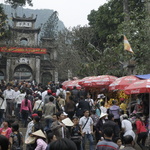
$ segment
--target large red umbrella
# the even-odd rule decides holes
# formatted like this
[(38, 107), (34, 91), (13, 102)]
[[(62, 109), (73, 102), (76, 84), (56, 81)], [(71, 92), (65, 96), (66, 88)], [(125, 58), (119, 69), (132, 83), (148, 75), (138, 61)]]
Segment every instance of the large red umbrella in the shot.
[(150, 79), (145, 79), (147, 80), (143, 80), (137, 81), (128, 86), (125, 90), (125, 93), (128, 94), (133, 94), (146, 93), (150, 93)]
[(77, 83), (81, 80), (73, 80), (69, 81), (66, 81), (62, 83), (64, 89), (71, 88), (69, 89), (73, 89), (73, 88), (75, 85), (77, 89), (80, 89), (82, 87)]
[(90, 77), (86, 77), (80, 80), (78, 84), (82, 86), (83, 86), (85, 81), (86, 82), (88, 83), (96, 77), (97, 76), (88, 76)]
[(132, 76), (127, 76), (121, 77), (117, 79), (109, 85), (109, 90), (123, 90), (131, 84), (135, 82), (140, 80), (140, 79), (136, 77), (131, 75)]
[(109, 85), (117, 79), (117, 77), (109, 75), (100, 75), (102, 76), (97, 76), (97, 78), (92, 81), (92, 87), (97, 87), (104, 86), (108, 86)]

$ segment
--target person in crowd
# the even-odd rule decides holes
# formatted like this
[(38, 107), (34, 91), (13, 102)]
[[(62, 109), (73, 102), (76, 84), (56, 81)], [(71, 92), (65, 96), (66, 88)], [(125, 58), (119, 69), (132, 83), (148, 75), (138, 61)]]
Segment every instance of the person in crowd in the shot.
[(101, 139), (103, 136), (102, 132), (103, 134), (103, 125), (107, 120), (106, 121), (106, 116), (109, 114), (105, 113), (101, 113), (101, 115), (96, 125), (96, 131), (95, 136), (97, 143), (100, 139), (101, 141)]
[[(134, 147), (134, 141), (132, 136), (130, 135), (126, 135), (124, 138), (125, 147), (121, 150), (136, 150), (132, 147)], [(143, 150), (143, 149), (142, 148), (142, 150)]]
[(86, 110), (90, 111), (90, 104), (86, 101), (85, 100), (83, 97), (80, 97), (80, 100), (78, 105), (77, 108), (79, 112), (77, 115), (79, 117), (81, 117), (85, 114), (83, 113), (85, 109)]
[(21, 132), (19, 130), (19, 124), (15, 123), (14, 122), (11, 126), (12, 130), (12, 134), (11, 132), (9, 140), (10, 142), (10, 150), (23, 150), (23, 136)]
[(52, 102), (54, 102), (54, 97), (50, 96), (52, 97), (49, 97), (49, 103), (46, 104), (43, 110), (44, 116), (46, 123), (46, 129), (44, 130), (49, 130), (53, 121), (52, 118), (53, 114), (57, 113), (56, 112), (56, 105)]
[(72, 98), (73, 96), (73, 101), (76, 103), (78, 103), (79, 97), (79, 90), (75, 87), (77, 86), (74, 86), (72, 91), (71, 92)]
[(28, 100), (28, 96), (26, 95), (24, 100), (22, 100), (21, 104), (20, 113), (21, 111), (23, 126), (26, 127), (27, 125), (27, 120), (29, 116), (29, 115), (32, 111), (32, 107), (31, 102), (32, 101)]
[(43, 128), (43, 126), (41, 122), (41, 118), (39, 116), (35, 116), (33, 119), (34, 124), (32, 130), (32, 132), (34, 132), (38, 130), (40, 130), (44, 131)]
[(66, 138), (64, 137), (69, 138), (70, 136), (70, 134), (68, 128), (66, 128), (66, 127), (62, 122), (63, 118), (64, 120), (64, 116), (63, 112), (58, 112), (56, 113), (57, 117), (57, 120), (56, 121), (52, 123), (51, 127), (51, 131), (55, 134), (57, 139)]
[(73, 98), (74, 97), (70, 96), (68, 101), (66, 103), (64, 109), (65, 107), (65, 112), (67, 113), (69, 118), (72, 120), (73, 117), (75, 113), (76, 107), (74, 100), (73, 102)]
[(77, 148), (77, 150), (81, 150), (81, 146), (83, 146), (81, 144), (82, 140), (81, 129), (79, 125), (79, 118), (78, 117), (74, 117), (72, 120), (74, 124), (73, 128), (72, 126), (71, 129), (71, 140), (76, 144)]
[(8, 150), (9, 148), (9, 139), (2, 135), (0, 135), (0, 150)]
[(109, 114), (108, 117), (108, 121), (106, 121), (103, 125), (103, 129), (102, 130), (103, 132), (106, 128), (110, 127), (113, 131), (113, 138), (112, 136), (113, 142), (115, 138), (118, 137), (119, 137), (120, 129), (118, 125), (114, 122), (114, 115), (113, 114)]
[(96, 148), (97, 146), (97, 150), (107, 150), (105, 149), (110, 150), (117, 150), (118, 149), (118, 145), (112, 141), (113, 132), (112, 128), (108, 128), (110, 127), (106, 128), (105, 128), (103, 132), (104, 134), (104, 139), (105, 140), (101, 141), (98, 142)]
[(47, 137), (48, 141), (48, 145), (46, 149), (46, 150), (50, 150), (50, 147), (51, 143), (57, 140), (56, 136), (52, 133), (49, 133)]
[(10, 121), (9, 120), (5, 120), (2, 124), (3, 126), (4, 127), (0, 128), (0, 135), (2, 135), (9, 139), (10, 137), (10, 135), (12, 131), (10, 127)]
[(82, 88), (79, 90), (79, 98), (83, 97), (84, 100), (87, 96), (87, 93), (84, 87), (80, 87)]
[(42, 112), (44, 104), (44, 102), (42, 102), (42, 96), (39, 95), (37, 98), (37, 99), (34, 104), (33, 111), (34, 113), (34, 110), (36, 114), (37, 113), (39, 117), (42, 117)]
[(83, 150), (85, 150), (86, 139), (88, 139), (90, 144), (89, 143), (89, 148), (90, 150), (94, 150), (94, 146), (93, 133), (93, 121), (91, 117), (90, 118), (89, 110), (84, 110), (84, 116), (80, 118), (79, 125), (80, 125), (83, 138), (82, 143), (83, 141)]
[(122, 126), (121, 124), (122, 128), (123, 133), (124, 131), (124, 135), (122, 136), (131, 135), (135, 141), (135, 134), (133, 130), (132, 124), (128, 119), (128, 118), (127, 114), (124, 114), (123, 117), (123, 121), (121, 122)]
[(120, 108), (121, 107), (117, 106), (117, 102), (118, 101), (114, 100), (112, 101), (112, 105), (109, 109), (109, 113), (114, 115), (114, 120), (117, 124), (118, 122), (118, 124), (121, 129), (120, 115)]
[(49, 88), (47, 91), (47, 93), (44, 98), (44, 107), (45, 105), (46, 104), (49, 102), (49, 98), (52, 96), (52, 92)]
[(65, 101), (65, 99), (64, 99), (62, 94), (59, 94), (57, 99), (58, 103), (60, 109), (64, 111)]
[(137, 136), (138, 134), (137, 140), (137, 144), (142, 148), (140, 149), (144, 149), (145, 148), (145, 144), (147, 136), (148, 136), (146, 127), (145, 126), (144, 120), (143, 122), (141, 118), (138, 114), (136, 117), (137, 117), (136, 121), (135, 124), (136, 122)]
[(105, 106), (105, 102), (103, 101), (100, 102), (100, 107), (101, 113), (107, 113), (107, 108)]
[(15, 100), (16, 104), (16, 105), (15, 109), (16, 107), (15, 111), (16, 117), (18, 120), (21, 120), (20, 111), (22, 100), (26, 99), (25, 98), (26, 93), (25, 89), (21, 89), (20, 93), (21, 92), (18, 96), (17, 96)]
[(2, 124), (4, 117), (4, 113), (6, 110), (6, 98), (5, 100), (2, 94), (2, 91), (0, 89), (0, 126)]
[(12, 85), (11, 84), (7, 84), (7, 88), (8, 89), (4, 90), (3, 95), (6, 100), (7, 107), (6, 110), (6, 116), (7, 118), (10, 117), (8, 118), (12, 117), (12, 112), (14, 105), (14, 90), (11, 89)]
[(44, 103), (45, 97), (47, 95), (48, 91), (47, 92), (47, 87), (45, 87), (47, 86), (43, 87), (43, 91), (44, 90), (41, 95), (42, 95), (42, 100)]
[(101, 113), (101, 111), (100, 107), (98, 103), (96, 103), (95, 106), (96, 115), (100, 117)]
[(49, 150), (77, 150), (77, 148), (74, 142), (67, 138), (62, 138), (64, 139), (59, 139), (51, 143), (51, 145)]
[(36, 146), (34, 150), (46, 150), (47, 147), (46, 138), (45, 134), (41, 131), (43, 130), (39, 130), (37, 131), (33, 133), (32, 132), (32, 136), (36, 137), (36, 142), (35, 140), (36, 144), (35, 146)]
[(117, 137), (116, 139), (115, 137), (115, 143), (118, 145), (119, 149), (120, 150), (124, 148), (123, 144), (122, 146), (122, 142), (121, 138)]
[(63, 99), (67, 100), (66, 99), (66, 92), (63, 88), (63, 85), (61, 83), (59, 86), (59, 89), (57, 89), (56, 94), (56, 96), (59, 96), (61, 94)]
[(94, 100), (92, 99), (90, 94), (87, 94), (87, 98), (84, 100), (88, 102), (90, 106), (90, 110), (92, 110), (94, 106)]

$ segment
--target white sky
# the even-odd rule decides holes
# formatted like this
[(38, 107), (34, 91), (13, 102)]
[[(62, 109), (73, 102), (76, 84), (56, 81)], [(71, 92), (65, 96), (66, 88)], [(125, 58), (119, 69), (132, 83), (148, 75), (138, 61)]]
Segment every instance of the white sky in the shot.
[(32, 0), (33, 2), (33, 7), (26, 6), (28, 7), (26, 8), (37, 9), (53, 9), (53, 10), (58, 12), (59, 16), (59, 18), (64, 24), (67, 28), (72, 27), (79, 25), (83, 26), (87, 24), (88, 24), (87, 15), (90, 14), (91, 10), (98, 10), (99, 6), (100, 6), (107, 2), (107, 0)]

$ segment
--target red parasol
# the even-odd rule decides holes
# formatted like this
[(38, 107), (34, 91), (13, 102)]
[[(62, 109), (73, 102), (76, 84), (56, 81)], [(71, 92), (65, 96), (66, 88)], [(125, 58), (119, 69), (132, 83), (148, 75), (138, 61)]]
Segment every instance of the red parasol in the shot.
[(128, 86), (125, 90), (125, 93), (128, 94), (133, 94), (146, 93), (150, 93), (150, 79), (146, 79), (148, 80), (143, 80), (137, 81)]
[(82, 86), (83, 86), (84, 82), (88, 82), (87, 83), (94, 79), (96, 76), (88, 76), (90, 77), (86, 77), (80, 80), (78, 84)]
[(66, 81), (62, 83), (64, 89), (71, 88), (69, 89), (73, 89), (73, 88), (75, 85), (77, 89), (80, 89), (82, 87), (77, 83), (81, 80), (73, 80), (69, 81)]
[(109, 85), (117, 79), (117, 77), (109, 75), (100, 75), (102, 76), (97, 76), (97, 78), (92, 81), (92, 87), (97, 87), (104, 86), (108, 86)]
[(109, 85), (109, 90), (123, 90), (131, 84), (135, 82), (140, 80), (140, 79), (134, 76), (126, 76), (119, 78), (114, 81), (114, 82)]

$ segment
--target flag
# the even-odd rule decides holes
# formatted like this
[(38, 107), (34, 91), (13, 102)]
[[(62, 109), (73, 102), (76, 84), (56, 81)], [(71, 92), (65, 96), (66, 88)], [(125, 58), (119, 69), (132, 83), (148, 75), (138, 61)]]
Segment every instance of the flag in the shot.
[(126, 50), (132, 53), (134, 53), (125, 35), (124, 36), (124, 50)]

